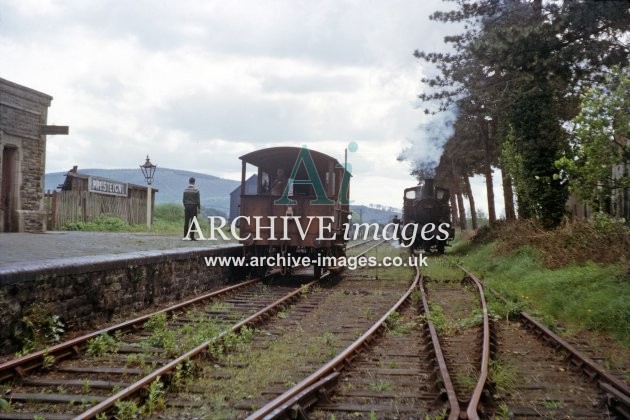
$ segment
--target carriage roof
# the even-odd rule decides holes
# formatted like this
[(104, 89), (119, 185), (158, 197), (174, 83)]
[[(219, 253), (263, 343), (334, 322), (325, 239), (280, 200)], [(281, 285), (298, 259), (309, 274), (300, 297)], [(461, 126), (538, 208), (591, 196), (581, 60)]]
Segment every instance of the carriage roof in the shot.
[[(289, 173), (295, 163), (302, 148), (296, 147), (287, 147), (274, 147), (258, 150), (244, 155), (240, 157), (241, 160), (264, 170), (271, 171), (277, 168), (282, 168)], [(336, 159), (330, 156), (312, 149), (308, 149), (314, 163), (318, 172), (327, 172), (331, 166), (334, 168), (340, 163)]]

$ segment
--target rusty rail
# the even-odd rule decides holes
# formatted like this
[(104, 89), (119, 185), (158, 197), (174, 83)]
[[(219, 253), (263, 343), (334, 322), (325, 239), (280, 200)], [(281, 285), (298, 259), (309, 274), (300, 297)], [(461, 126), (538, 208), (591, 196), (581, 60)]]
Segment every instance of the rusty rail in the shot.
[(435, 356), (447, 397), (450, 408), (448, 420), (458, 419), (461, 411), (455, 390), (447, 367), (446, 362), (439, 340), (437, 332), (433, 323), (430, 318), (430, 310), (426, 293), (424, 281), (424, 276), (420, 281), (420, 288), (422, 295), (422, 308), (425, 315), (427, 328), (432, 342)]
[(473, 392), (467, 408), (466, 415), (468, 419), (479, 419), (478, 410), (478, 405), (488, 377), (488, 370), (490, 354), (490, 329), (487, 304), (483, 290), (483, 286), (480, 280), (476, 277), (474, 275), (468, 274), (468, 278), (475, 283), (478, 290), (483, 313), (482, 354), (480, 365), (479, 376), (477, 383)]
[(154, 381), (174, 370), (179, 365), (187, 361), (200, 356), (208, 347), (222, 339), (229, 333), (236, 333), (245, 326), (253, 325), (257, 322), (274, 313), (274, 310), (287, 304), (294, 300), (299, 298), (304, 287), (310, 287), (319, 281), (315, 280), (293, 291), (282, 298), (265, 307), (254, 314), (232, 326), (231, 328), (208, 340), (149, 374), (112, 396), (77, 416), (74, 420), (87, 419), (92, 418), (106, 411), (114, 406), (117, 401), (131, 397), (149, 385)]
[(488, 378), (488, 371), (490, 355), (490, 328), (487, 304), (484, 294), (482, 282), (470, 273), (467, 273), (470, 281), (474, 283), (478, 290), (480, 302), (482, 310), (482, 354), (480, 363), (478, 380), (469, 401), (466, 412), (461, 411), (456, 393), (450, 377), (444, 356), (439, 343), (439, 339), (429, 315), (430, 311), (425, 291), (424, 282), (422, 279), (421, 284), (423, 307), (427, 320), (427, 324), (434, 346), (434, 350), (451, 409), (449, 415), (449, 419), (465, 418), (470, 419), (479, 419), (478, 408), (479, 402)]
[(161, 313), (172, 313), (188, 306), (202, 302), (223, 295), (250, 285), (259, 281), (261, 279), (253, 279), (196, 297), (150, 314), (146, 315), (130, 320), (93, 332), (47, 348), (46, 350), (34, 352), (13, 360), (0, 364), (0, 383), (12, 378), (17, 374), (21, 377), (26, 373), (41, 366), (45, 356), (49, 357), (53, 356), (57, 361), (80, 352), (80, 347), (89, 340), (105, 333), (113, 333), (117, 331), (124, 330), (143, 324), (150, 318)]
[(409, 297), (418, 284), (420, 275), (418, 271), (411, 285), (403, 295), (375, 324), (353, 343), (327, 363), (315, 372), (249, 416), (247, 420), (264, 418), (269, 419), (280, 417), (289, 410), (301, 410), (298, 404), (303, 403), (306, 398), (314, 397), (322, 387), (326, 386), (332, 381), (338, 379), (335, 373), (341, 370), (354, 358), (356, 354), (374, 338), (378, 332), (382, 331), (385, 322), (390, 315), (409, 299)]
[(627, 418), (630, 418), (630, 387), (625, 383), (604, 370), (601, 366), (580, 352), (574, 347), (535, 319), (529, 314), (525, 312), (521, 312), (521, 320), (538, 335), (542, 335), (543, 339), (554, 346), (559, 346), (562, 350), (568, 354), (570, 360), (575, 366), (579, 368), (592, 380), (597, 380), (598, 387), (607, 394), (609, 398), (609, 405)]

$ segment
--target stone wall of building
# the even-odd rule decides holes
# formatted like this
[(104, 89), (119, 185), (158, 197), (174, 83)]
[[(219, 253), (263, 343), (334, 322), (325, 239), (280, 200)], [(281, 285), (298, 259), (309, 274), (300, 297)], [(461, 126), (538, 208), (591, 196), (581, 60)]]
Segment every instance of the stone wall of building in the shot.
[(97, 323), (110, 321), (114, 316), (129, 316), (152, 305), (162, 305), (196, 295), (222, 285), (228, 281), (229, 273), (225, 267), (207, 267), (203, 256), (216, 255), (242, 255), (242, 248), (237, 246), (227, 248), (187, 250), (149, 251), (118, 255), (74, 258), (55, 260), (51, 263), (29, 264), (15, 264), (0, 268), (0, 320), (0, 353), (19, 350), (22, 344), (21, 337), (17, 332), (25, 330), (23, 318), (37, 308), (39, 313), (59, 316), (67, 331), (79, 328), (89, 328)]
[(42, 232), (46, 230), (46, 211), (44, 207), (44, 193), (45, 141), (25, 141), (22, 148), (23, 152), (22, 167), (22, 181), (20, 185), (20, 194), (22, 202), (21, 209), (18, 210), (22, 224), (24, 232)]
[[(0, 78), (0, 185), (2, 185), (2, 152), (6, 146), (17, 150), (18, 164), (14, 175), (15, 193), (15, 216), (16, 224), (14, 230), (28, 232), (41, 232), (46, 230), (46, 215), (43, 198), (46, 148), (46, 136), (41, 134), (41, 127), (47, 125), (47, 112), (52, 100), (51, 96)], [(4, 213), (0, 209), (0, 232), (5, 230), (4, 221)]]

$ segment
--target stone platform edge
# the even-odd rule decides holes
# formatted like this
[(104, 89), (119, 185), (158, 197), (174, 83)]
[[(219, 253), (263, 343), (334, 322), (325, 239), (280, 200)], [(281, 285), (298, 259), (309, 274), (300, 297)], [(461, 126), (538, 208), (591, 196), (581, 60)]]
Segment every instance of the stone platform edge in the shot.
[(0, 268), (0, 355), (22, 349), (33, 338), (29, 323), (47, 325), (52, 316), (57, 316), (67, 331), (84, 328), (91, 328), (99, 322), (109, 322), (115, 317), (128, 317), (153, 305), (167, 305), (225, 285), (235, 274), (233, 268), (216, 265), (207, 266), (204, 256), (242, 256), (242, 246), (224, 246), (207, 248), (183, 248), (166, 250), (144, 251), (113, 255), (88, 256), (10, 265)]
[(140, 266), (170, 261), (185, 260), (213, 255), (233, 255), (243, 250), (240, 245), (225, 246), (206, 248), (191, 247), (187, 248), (179, 248), (164, 250), (138, 251), (124, 253), (62, 258), (30, 262), (11, 263), (0, 266), (0, 286), (7, 286), (25, 281), (32, 281), (41, 276), (61, 276), (100, 271), (105, 271), (127, 266)]

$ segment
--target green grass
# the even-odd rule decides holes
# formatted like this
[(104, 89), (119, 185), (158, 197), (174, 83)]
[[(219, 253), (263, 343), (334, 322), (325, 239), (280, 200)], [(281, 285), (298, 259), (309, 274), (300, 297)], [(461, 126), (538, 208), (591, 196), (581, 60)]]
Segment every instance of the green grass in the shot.
[(377, 379), (375, 380), (369, 384), (368, 388), (373, 391), (382, 392), (391, 390), (392, 386), (391, 383), (388, 382), (382, 379)]
[[(159, 204), (155, 206), (151, 228), (152, 233), (183, 235), (184, 213), (183, 204), (167, 203), (165, 204)], [(62, 230), (79, 231), (114, 232), (147, 232), (146, 224), (132, 225), (117, 217), (104, 214), (92, 221), (86, 222), (79, 221), (73, 222), (68, 222), (63, 225)], [(210, 230), (206, 215), (200, 214), (197, 219), (205, 237)]]
[(437, 256), (430, 256), (427, 261), (427, 267), (423, 267), (421, 270), (422, 274), (429, 277), (435, 281), (460, 281), (464, 276), (463, 271), (457, 267), (450, 261), (446, 258)]
[(514, 366), (507, 362), (496, 360), (490, 360), (489, 367), (489, 377), (494, 386), (497, 393), (502, 396), (513, 392), (518, 384), (519, 374), (518, 369)]
[(389, 333), (394, 336), (402, 336), (409, 335), (414, 327), (415, 328), (418, 324), (415, 320), (410, 320), (406, 321), (397, 311), (393, 311), (388, 317), (385, 322), (385, 325)]
[(102, 215), (92, 221), (86, 222), (81, 221), (71, 222), (67, 222), (63, 225), (62, 230), (77, 231), (92, 231), (113, 232), (136, 231), (136, 226), (131, 226), (123, 220), (114, 216)]
[(105, 333), (93, 338), (88, 341), (87, 345), (86, 354), (96, 357), (100, 357), (106, 354), (111, 353), (117, 353), (120, 346), (120, 342), (113, 337), (106, 333)]
[(507, 255), (495, 255), (496, 242), (472, 248), (463, 246), (451, 255), (460, 259), (464, 266), (476, 273), (491, 287), (518, 304), (526, 304), (525, 310), (536, 314), (551, 323), (559, 322), (570, 329), (577, 330), (584, 329), (608, 333), (626, 347), (630, 346), (630, 302), (630, 283), (621, 265), (599, 265), (588, 261), (578, 265), (574, 264), (555, 269), (544, 268), (540, 262), (538, 251), (530, 246), (522, 247)]

